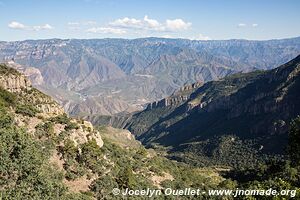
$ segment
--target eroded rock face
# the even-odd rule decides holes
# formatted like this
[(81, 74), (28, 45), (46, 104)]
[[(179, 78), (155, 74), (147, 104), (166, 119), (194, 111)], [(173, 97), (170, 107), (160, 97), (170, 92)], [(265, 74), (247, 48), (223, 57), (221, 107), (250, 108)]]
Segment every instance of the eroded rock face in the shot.
[(25, 77), (26, 77), (31, 81), (32, 85), (40, 85), (44, 83), (44, 80), (41, 71), (37, 68), (33, 67), (29, 67), (21, 65), (15, 62), (13, 61), (15, 60), (10, 60), (5, 63), (5, 64), (10, 67), (15, 69), (20, 72), (20, 73), (25, 75)]
[(52, 127), (54, 133), (58, 135), (66, 131), (69, 132), (69, 138), (74, 142), (76, 146), (87, 142), (91, 140), (95, 140), (98, 146), (101, 147), (103, 146), (103, 142), (101, 137), (98, 131), (94, 130), (93, 126), (90, 122), (86, 121), (74, 119), (70, 121), (75, 124), (76, 128), (67, 131), (66, 127), (68, 122), (55, 121), (56, 118), (51, 118), (61, 115), (65, 114), (63, 108), (56, 102), (52, 98), (48, 96), (36, 89), (31, 86), (31, 82), (22, 74), (14, 68), (10, 67), (5, 64), (0, 64), (0, 87), (15, 94), (16, 100), (18, 102), (18, 106), (23, 106), (26, 108), (39, 111), (34, 114), (30, 114), (22, 113), (17, 112), (17, 107), (11, 107), (10, 111), (14, 118), (15, 124), (20, 127), (27, 129), (27, 132), (34, 135), (38, 129), (38, 125), (44, 125), (47, 123), (51, 128), (47, 129), (45, 134), (52, 134)]
[(44, 80), (42, 75), (39, 69), (33, 67), (29, 67), (25, 69), (24, 70), (23, 72), (26, 77), (27, 77), (31, 80), (33, 85), (40, 85), (44, 83)]
[(7, 67), (2, 69), (3, 74), (2, 72), (0, 75), (0, 87), (13, 93), (17, 93), (20, 97), (20, 99), (18, 100), (24, 101), (24, 104), (28, 104), (27, 103), (35, 105), (36, 109), (40, 111), (39, 115), (43, 116), (44, 117), (50, 117), (59, 115), (64, 113), (64, 112), (63, 108), (50, 97), (44, 94), (33, 88), (31, 82), (25, 75), (13, 70), (9, 67)]
[[(103, 145), (103, 141), (101, 137), (99, 132), (93, 130), (93, 127), (90, 122), (84, 120), (82, 124), (80, 124), (79, 128), (71, 130), (71, 133), (69, 137), (73, 142), (74, 140), (75, 146), (82, 144), (94, 139), (99, 147), (102, 147)], [(73, 122), (76, 123), (79, 123), (75, 120), (71, 121)]]
[(88, 121), (83, 121), (83, 125), (91, 131), (95, 130), (94, 129), (92, 123)]
[(23, 89), (30, 89), (31, 85), (31, 82), (23, 75), (19, 75), (9, 74), (5, 76), (0, 76), (0, 85), (2, 88), (11, 92), (19, 92)]
[(156, 101), (152, 103), (148, 104), (147, 109), (149, 110), (160, 107), (175, 106), (177, 106), (185, 102), (189, 99), (191, 94), (198, 88), (202, 85), (203, 85), (203, 82), (196, 82), (196, 83), (188, 85), (181, 87), (178, 91), (174, 93), (169, 97), (163, 99), (159, 101)]
[(37, 105), (37, 109), (40, 111), (42, 116), (44, 117), (48, 117), (60, 115), (64, 113), (64, 111), (62, 107), (57, 104), (39, 104), (41, 105)]

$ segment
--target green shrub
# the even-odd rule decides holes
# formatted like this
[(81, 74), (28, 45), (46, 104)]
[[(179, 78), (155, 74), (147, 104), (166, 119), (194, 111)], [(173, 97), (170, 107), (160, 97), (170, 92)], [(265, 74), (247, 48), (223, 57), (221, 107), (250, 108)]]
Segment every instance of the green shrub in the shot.
[(12, 116), (9, 114), (8, 114), (6, 110), (2, 108), (0, 108), (0, 128), (3, 128), (11, 126), (13, 122), (14, 121)]
[[(91, 186), (91, 190), (95, 193), (97, 199), (113, 199), (112, 192), (113, 188), (118, 188), (118, 184), (117, 183), (113, 177), (109, 175), (105, 175), (97, 179), (93, 182)], [(110, 197), (112, 198), (109, 198)]]
[(81, 154), (79, 158), (79, 161), (86, 166), (90, 168), (95, 170), (98, 164), (97, 161), (101, 159), (102, 155), (102, 153), (100, 147), (99, 147), (94, 139), (93, 139), (81, 145)]
[(30, 105), (17, 105), (16, 109), (16, 113), (31, 117), (34, 117), (39, 111), (34, 107)]
[(65, 112), (64, 114), (60, 115), (57, 116), (49, 119), (49, 121), (56, 123), (63, 124), (68, 124), (70, 123), (70, 119)]
[(15, 69), (10, 67), (9, 67), (5, 64), (0, 64), (0, 75), (6, 75), (11, 74), (19, 76), (22, 74)]
[(53, 138), (55, 137), (54, 128), (54, 124), (51, 122), (44, 122), (46, 123), (39, 124), (36, 126), (36, 130), (35, 134), (38, 138), (42, 138), (44, 137), (49, 138)]
[(66, 131), (61, 131), (57, 137), (56, 140), (57, 143), (61, 142), (70, 134)]
[(65, 175), (65, 178), (68, 180), (75, 180), (75, 179), (79, 177), (77, 176), (76, 173), (73, 172), (75, 171), (69, 170), (68, 169)]
[(67, 159), (75, 159), (78, 153), (78, 149), (75, 145), (74, 141), (70, 140), (71, 139), (67, 139), (64, 141), (64, 145), (61, 149), (60, 147), (60, 153), (62, 153), (63, 157)]
[(130, 166), (123, 166), (119, 173), (118, 174), (116, 181), (118, 184), (119, 188), (125, 189), (126, 188), (134, 189), (136, 186), (136, 181), (134, 175)]
[(66, 193), (67, 189), (63, 184), (62, 180), (63, 176), (58, 170), (53, 168), (48, 162), (49, 157), (49, 148), (43, 148), (43, 144), (39, 141), (35, 141), (30, 135), (24, 132), (24, 130), (18, 128), (13, 125), (10, 127), (0, 129), (0, 172), (1, 176), (0, 181), (0, 186), (1, 190), (0, 195), (2, 199), (58, 199)]
[(289, 140), (288, 151), (291, 161), (294, 166), (300, 166), (300, 116), (298, 117), (292, 121), (289, 133)]
[(65, 130), (68, 131), (75, 129), (78, 129), (79, 128), (78, 124), (73, 122), (69, 122), (65, 127)]
[(5, 107), (10, 106), (14, 106), (16, 103), (16, 95), (0, 87), (0, 106), (2, 107), (7, 106)]

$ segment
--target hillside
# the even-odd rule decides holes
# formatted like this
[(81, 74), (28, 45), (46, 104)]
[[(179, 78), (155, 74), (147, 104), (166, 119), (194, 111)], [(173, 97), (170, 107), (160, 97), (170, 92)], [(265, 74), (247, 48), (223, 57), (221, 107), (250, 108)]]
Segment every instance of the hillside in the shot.
[(278, 40), (260, 41), (235, 40), (215, 41), (202, 41), (178, 39), (147, 38), (133, 40), (119, 39), (62, 40), (58, 39), (17, 41), (18, 42), (0, 42), (0, 60), (7, 62), (19, 69), (29, 76), (35, 87), (56, 99), (65, 109), (69, 114), (83, 116), (99, 114), (105, 115), (142, 110), (145, 104), (167, 97), (182, 86), (196, 82), (205, 82), (218, 79), (234, 73), (252, 71), (256, 69), (271, 69), (288, 61), (300, 53), (300, 38), (295, 38)]
[[(149, 104), (148, 108), (141, 112), (134, 114), (126, 126), (142, 143), (149, 147), (162, 148), (167, 150), (170, 157), (200, 166), (223, 164), (236, 167), (249, 166), (254, 166), (268, 158), (275, 157), (282, 158), (287, 142), (287, 137), (288, 126), (291, 120), (300, 114), (300, 98), (299, 94), (300, 82), (300, 55), (289, 62), (275, 69), (267, 71), (259, 71), (242, 74), (236, 74), (217, 81), (212, 81), (200, 86), (186, 98), (186, 96), (182, 96), (180, 103), (166, 104)], [(159, 101), (167, 102), (169, 98)]]
[[(180, 163), (169, 160), (159, 155), (153, 150), (146, 150), (134, 137), (129, 131), (117, 129), (110, 127), (99, 127), (95, 128), (87, 121), (69, 118), (58, 104), (51, 98), (32, 87), (30, 82), (23, 74), (3, 64), (0, 64), (0, 186), (0, 198), (13, 200), (26, 199), (122, 199), (122, 196), (113, 196), (112, 189), (117, 188), (143, 189), (148, 188), (157, 189), (191, 187), (205, 190), (210, 188), (225, 187), (228, 182), (220, 175), (218, 170), (211, 168), (196, 168)], [(159, 196), (158, 199), (165, 199), (165, 196)], [(198, 198), (203, 198), (207, 194), (203, 194)], [(183, 196), (179, 199), (189, 199)], [(127, 199), (136, 199), (130, 197)]]

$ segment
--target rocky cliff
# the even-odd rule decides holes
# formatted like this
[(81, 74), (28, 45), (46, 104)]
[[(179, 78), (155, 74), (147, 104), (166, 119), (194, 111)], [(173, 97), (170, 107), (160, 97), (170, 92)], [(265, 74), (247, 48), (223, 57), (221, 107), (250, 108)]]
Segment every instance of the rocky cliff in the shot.
[[(69, 138), (76, 144), (82, 144), (90, 140), (94, 139), (99, 146), (103, 146), (103, 142), (99, 133), (93, 129), (93, 127), (90, 122), (79, 120), (74, 119), (65, 124), (59, 121), (59, 119), (69, 120), (64, 111), (62, 107), (50, 97), (44, 94), (38, 90), (32, 87), (30, 82), (25, 75), (14, 69), (10, 67), (6, 64), (0, 64), (0, 88), (5, 91), (12, 93), (16, 102), (12, 108), (12, 112), (15, 113), (15, 118), (17, 125), (27, 128), (33, 134), (38, 131), (38, 124), (42, 124), (41, 125), (49, 123), (47, 121), (54, 120), (54, 127), (58, 127), (62, 126), (64, 128), (55, 130), (56, 134), (58, 135), (62, 134), (65, 129), (69, 124), (76, 128), (71, 128)], [(54, 119), (58, 119), (56, 122)]]
[(197, 82), (197, 83), (186, 85), (180, 88), (178, 88), (180, 89), (172, 94), (172, 95), (161, 100), (150, 103), (146, 106), (146, 110), (150, 110), (155, 108), (173, 106), (178, 106), (183, 103), (187, 101), (192, 93), (204, 83), (201, 82)]
[(24, 89), (29, 89), (31, 86), (31, 82), (22, 74), (16, 71), (14, 71), (7, 67), (6, 65), (2, 64), (1, 63), (0, 81), (0, 85), (2, 88), (11, 92), (20, 92)]
[[(133, 134), (146, 145), (152, 146), (159, 145), (170, 147), (173, 152), (177, 152), (176, 156), (185, 160), (183, 152), (188, 154), (199, 155), (187, 159), (203, 162), (203, 158), (208, 157), (217, 163), (223, 159), (215, 152), (222, 151), (229, 154), (229, 147), (238, 151), (243, 150), (243, 154), (260, 158), (273, 154), (280, 155), (284, 154), (284, 148), (287, 142), (287, 136), (288, 126), (291, 120), (300, 114), (300, 98), (299, 94), (300, 84), (300, 55), (289, 62), (273, 70), (236, 74), (217, 81), (212, 81), (199, 86), (194, 91), (187, 100), (177, 105), (175, 104), (167, 106), (156, 106), (133, 115), (131, 119), (126, 126)], [(232, 165), (235, 162), (233, 158), (228, 164)], [(227, 146), (226, 151), (222, 149)], [(255, 156), (253, 152), (259, 153)]]

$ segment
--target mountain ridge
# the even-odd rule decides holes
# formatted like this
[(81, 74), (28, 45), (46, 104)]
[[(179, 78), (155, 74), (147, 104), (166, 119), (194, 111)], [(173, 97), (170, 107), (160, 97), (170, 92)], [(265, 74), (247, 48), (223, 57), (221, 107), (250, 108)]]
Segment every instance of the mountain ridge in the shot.
[[(274, 154), (279, 155), (283, 155), (287, 140), (287, 127), (291, 120), (300, 114), (300, 99), (297, 89), (300, 85), (299, 75), (300, 69), (300, 56), (297, 56), (295, 59), (277, 68), (267, 71), (260, 71), (242, 74), (236, 74), (217, 81), (211, 81), (199, 87), (192, 93), (188, 99), (177, 105), (161, 106), (146, 109), (133, 115), (126, 126), (134, 135), (148, 147), (163, 146), (171, 148), (170, 154), (176, 155), (177, 159), (186, 159), (179, 152), (195, 153), (190, 159), (197, 158), (196, 152), (203, 152), (199, 155), (210, 159), (219, 159), (218, 154), (205, 153), (204, 149), (208, 148), (210, 152), (214, 150), (218, 151), (223, 140), (226, 141), (239, 141), (235, 144), (247, 142), (252, 148), (251, 152), (256, 152), (261, 156)], [(232, 142), (232, 148), (236, 148)], [(214, 147), (208, 147), (208, 145), (214, 145)], [(217, 160), (213, 161), (218, 164)], [(250, 155), (254, 157), (258, 155)]]
[[(286, 62), (300, 52), (300, 37), (283, 40), (253, 41), (239, 40), (217, 41), (194, 41), (182, 39), (147, 38), (130, 40), (126, 39), (90, 39), (82, 40), (78, 39), (30, 40), (14, 42), (0, 42), (0, 60), (8, 61), (12, 60), (26, 68), (33, 67), (30, 73), (35, 73), (36, 79), (31, 81), (41, 89), (50, 94), (61, 91), (53, 97), (65, 106), (67, 112), (73, 115), (97, 114), (86, 107), (94, 107), (96, 111), (106, 115), (127, 111), (142, 110), (147, 103), (161, 99), (170, 95), (177, 89), (184, 85), (199, 81), (205, 81), (215, 80), (234, 73), (252, 71), (256, 69), (270, 69)], [(100, 101), (102, 106), (107, 108), (101, 108), (94, 102)], [(117, 99), (122, 102), (122, 106), (117, 106), (121, 103), (113, 100)], [(112, 99), (105, 98), (110, 95)], [(85, 103), (85, 99), (91, 100)]]

